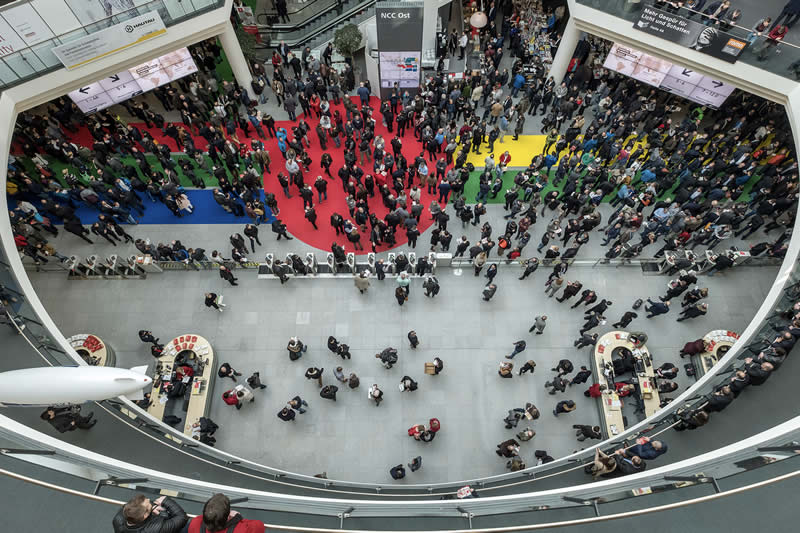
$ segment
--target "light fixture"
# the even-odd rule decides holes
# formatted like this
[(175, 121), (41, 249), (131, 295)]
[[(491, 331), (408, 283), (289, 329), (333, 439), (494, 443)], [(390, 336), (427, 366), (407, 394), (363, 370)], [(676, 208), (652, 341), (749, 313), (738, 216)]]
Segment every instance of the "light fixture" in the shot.
[(478, 29), (485, 27), (487, 25), (488, 21), (487, 15), (481, 11), (477, 11), (472, 14), (469, 21), (471, 26)]

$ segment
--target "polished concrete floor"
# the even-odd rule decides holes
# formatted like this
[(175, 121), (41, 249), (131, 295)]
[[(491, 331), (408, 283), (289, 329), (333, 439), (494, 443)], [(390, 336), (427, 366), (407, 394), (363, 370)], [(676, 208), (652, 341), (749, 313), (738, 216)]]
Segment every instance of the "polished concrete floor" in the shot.
[[(227, 361), (246, 376), (257, 370), (269, 388), (256, 392), (256, 401), (238, 411), (220, 401), (221, 394), (233, 384), (230, 380), (217, 380), (210, 415), (223, 429), (217, 434), (219, 448), (273, 466), (307, 474), (328, 473), (329, 478), (390, 483), (388, 468), (422, 454), (424, 467), (405, 479), (419, 484), (504, 473), (504, 460), (492, 453), (496, 444), (514, 435), (501, 422), (507, 410), (532, 401), (544, 413), (533, 425), (537, 437), (522, 445), (522, 456), (532, 465), (534, 449), (544, 449), (557, 458), (578, 449), (571, 424), (598, 422), (597, 406), (583, 395), (583, 387), (555, 396), (548, 395), (543, 384), (554, 374), (549, 370), (560, 358), (570, 358), (577, 366), (590, 363), (590, 350), (575, 351), (572, 344), (583, 321), (581, 313), (544, 296), (544, 282), (550, 269), (544, 267), (524, 282), (517, 280), (519, 268), (502, 266), (496, 279), (499, 289), (491, 303), (480, 300), (485, 278), (475, 278), (470, 270), (439, 269), (441, 292), (434, 300), (424, 297), (420, 280), (413, 281), (409, 303), (400, 308), (393, 298), (395, 281), (374, 282), (367, 294), (360, 295), (350, 279), (295, 279), (282, 287), (276, 280), (257, 280), (255, 271), (238, 271), (239, 287), (231, 287), (214, 272), (165, 272), (141, 281), (68, 281), (63, 273), (31, 273), (32, 281), (44, 304), (65, 335), (89, 331), (102, 337), (117, 350), (119, 366), (131, 366), (154, 361), (135, 333), (140, 329), (151, 329), (164, 340), (191, 331), (211, 339), (219, 363)], [(749, 322), (775, 278), (774, 267), (741, 267), (721, 276), (701, 278), (700, 285), (710, 287), (710, 312), (706, 317), (676, 324), (677, 311), (647, 321), (642, 312), (629, 328), (647, 332), (656, 365), (669, 360), (683, 367), (677, 351), (686, 342), (717, 328), (740, 330)], [(616, 302), (607, 315), (614, 321), (638, 298), (655, 297), (664, 293), (667, 277), (643, 275), (639, 266), (592, 266), (573, 265), (566, 275)], [(163, 240), (179, 238), (188, 246), (220, 247), (239, 226), (142, 226), (131, 229), (134, 236)], [(331, 371), (339, 365), (359, 375), (362, 387), (354, 391), (342, 386), (336, 403), (319, 398), (317, 385), (302, 377), (307, 366), (325, 367), (325, 383), (336, 383)], [(517, 365), (530, 358), (538, 363), (536, 374), (504, 380), (497, 375), (497, 366), (519, 338), (528, 340), (529, 348), (515, 359)], [(426, 444), (409, 439), (405, 430), (436, 416), (444, 427), (433, 442)], [(296, 394), (309, 401), (310, 409), (293, 423), (282, 422), (275, 414)], [(296, 240), (276, 242), (267, 234), (256, 257), (269, 250), (278, 254), (307, 249)], [(353, 359), (343, 362), (324, 347), (329, 334), (350, 345)], [(383, 368), (373, 355), (388, 345), (399, 349), (400, 361), (391, 371)], [(284, 346), (294, 334), (310, 346), (302, 360), (290, 362)], [(229, 308), (222, 314), (203, 307), (203, 292), (223, 293)], [(423, 363), (436, 356), (443, 358), (446, 370), (437, 377), (423, 375)], [(575, 399), (578, 411), (555, 418), (551, 410), (559, 399)], [(544, 313), (551, 317), (544, 335), (527, 333), (534, 316)], [(385, 402), (377, 409), (367, 398), (367, 388), (375, 382), (385, 391)], [(595, 234), (578, 259), (594, 260), (603, 251)], [(419, 391), (402, 393), (397, 388), (402, 376), (408, 374), (420, 383)], [(57, 247), (83, 254), (72, 235), (55, 239)], [(417, 330), (422, 346), (410, 351), (405, 335), (411, 328)], [(492, 226), (502, 228), (502, 206), (490, 206)], [(694, 381), (681, 373), (678, 380), (682, 390)], [(547, 220), (538, 221), (535, 236), (542, 232)], [(477, 230), (470, 226), (466, 233), (474, 241)]]

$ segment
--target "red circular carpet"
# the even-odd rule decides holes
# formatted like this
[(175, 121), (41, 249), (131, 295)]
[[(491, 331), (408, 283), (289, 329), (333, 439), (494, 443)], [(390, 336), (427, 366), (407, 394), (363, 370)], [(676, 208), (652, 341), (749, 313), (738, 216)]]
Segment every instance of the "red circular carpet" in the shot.
[[(272, 159), (271, 172), (264, 174), (264, 190), (274, 194), (278, 200), (279, 218), (286, 224), (291, 235), (316, 248), (329, 251), (332, 243), (336, 242), (355, 254), (365, 254), (371, 251), (369, 240), (369, 230), (362, 233), (361, 243), (364, 251), (356, 251), (351, 243), (342, 235), (337, 236), (329, 222), (332, 212), (338, 212), (346, 219), (350, 218), (341, 182), (336, 173), (344, 163), (344, 149), (335, 147), (332, 141), (328, 139), (327, 150), (334, 160), (330, 170), (334, 180), (328, 180), (328, 198), (321, 203), (317, 203), (318, 195), (314, 188), (314, 207), (317, 214), (317, 230), (305, 219), (302, 200), (295, 185), (290, 185), (291, 198), (287, 198), (278, 182), (277, 173), (285, 170), (285, 162), (278, 147), (276, 139), (268, 137), (262, 140)], [(312, 160), (309, 172), (304, 172), (304, 182), (312, 185), (318, 175), (326, 176), (319, 163), (324, 152), (321, 148), (315, 130), (318, 120), (298, 114), (298, 119), (303, 118), (311, 128), (308, 137), (311, 145), (307, 151)], [(382, 122), (382, 116), (378, 113), (380, 102), (377, 97), (371, 97), (373, 117), (376, 121), (375, 134), (383, 136), (387, 151), (391, 152), (390, 142), (396, 133), (390, 133)], [(421, 145), (414, 136), (413, 128), (407, 127), (404, 135), (402, 152), (410, 164), (422, 150)], [(428, 206), (437, 195), (428, 195), (425, 188), (420, 187), (422, 193), (421, 200), (424, 210), (417, 228), (423, 233), (431, 224)], [(143, 131), (148, 131), (158, 142), (165, 143), (175, 151), (181, 151), (172, 138), (165, 136), (159, 128), (148, 128), (142, 123), (132, 123)], [(381, 219), (388, 213), (377, 190), (376, 195), (368, 200), (371, 211)], [(73, 141), (91, 148), (93, 140), (87, 129), (83, 126), (78, 133), (71, 135)], [(238, 139), (250, 146), (250, 139), (258, 139), (256, 132), (252, 128), (248, 137), (240, 129), (236, 131)], [(408, 242), (405, 230), (398, 226), (395, 248), (404, 245)], [(287, 121), (276, 121), (276, 128), (285, 127), (291, 138), (291, 128), (296, 122)], [(207, 144), (204, 138), (194, 135), (196, 148), (205, 149)], [(331, 103), (331, 114), (338, 109), (343, 118), (347, 116), (342, 104), (336, 105)], [(368, 162), (360, 166), (365, 174), (373, 174), (372, 162)], [(435, 164), (428, 160), (428, 165), (431, 173), (435, 172)], [(390, 249), (384, 245), (376, 250), (383, 251)], [(359, 104), (358, 97), (351, 97), (355, 103)], [(196, 213), (197, 218), (202, 219), (202, 213)]]

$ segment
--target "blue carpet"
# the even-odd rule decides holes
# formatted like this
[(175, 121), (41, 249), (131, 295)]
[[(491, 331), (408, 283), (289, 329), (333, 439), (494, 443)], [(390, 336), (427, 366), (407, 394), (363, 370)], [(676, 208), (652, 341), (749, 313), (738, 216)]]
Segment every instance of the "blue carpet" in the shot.
[[(243, 224), (251, 221), (248, 217), (237, 217), (225, 211), (214, 199), (212, 189), (185, 190), (193, 207), (193, 214), (182, 212), (183, 216), (179, 218), (172, 214), (163, 203), (150, 201), (145, 194), (143, 201), (145, 208), (144, 216), (140, 217), (134, 209), (133, 214), (140, 224)], [(82, 223), (89, 226), (96, 221), (99, 211), (81, 204), (76, 212)], [(265, 206), (266, 216), (266, 223), (270, 223), (275, 220), (269, 208)], [(14, 209), (17, 203), (13, 198), (9, 198), (9, 209)], [(60, 224), (61, 220), (53, 219), (54, 224)]]

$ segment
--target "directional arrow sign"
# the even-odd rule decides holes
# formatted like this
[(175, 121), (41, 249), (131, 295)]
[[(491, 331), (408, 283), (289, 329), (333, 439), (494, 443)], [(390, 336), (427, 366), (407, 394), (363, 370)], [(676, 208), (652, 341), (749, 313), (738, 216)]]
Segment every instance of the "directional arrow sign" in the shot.
[(113, 82), (118, 82), (120, 79), (119, 75), (113, 75), (109, 77), (112, 81)]
[(690, 75), (693, 71), (685, 68), (683, 68), (682, 73), (683, 76), (689, 77)]
[(724, 84), (723, 82), (715, 80), (711, 80), (713, 85), (718, 89), (719, 88), (723, 86)]
[(79, 92), (83, 94), (88, 94), (89, 90), (89, 87), (84, 87), (80, 89), (79, 88)]

